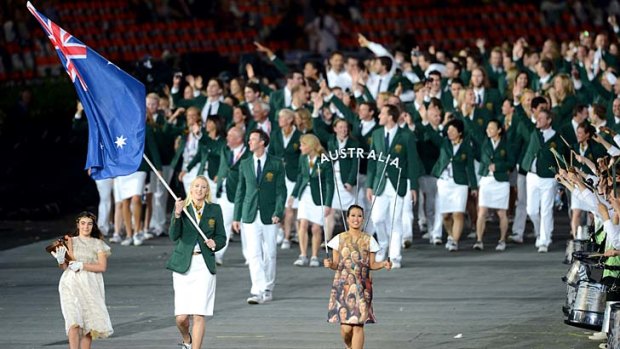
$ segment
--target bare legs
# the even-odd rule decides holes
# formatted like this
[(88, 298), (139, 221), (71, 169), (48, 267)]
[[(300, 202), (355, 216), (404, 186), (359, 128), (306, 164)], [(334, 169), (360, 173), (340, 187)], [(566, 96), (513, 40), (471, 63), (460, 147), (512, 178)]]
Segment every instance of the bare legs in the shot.
[(190, 315), (176, 315), (176, 324), (181, 334), (184, 343), (189, 344), (191, 343), (193, 349), (200, 349), (201, 347), (205, 331), (205, 323), (206, 325), (205, 317), (201, 315), (192, 315), (193, 321), (192, 331), (190, 336)]
[[(127, 237), (132, 237), (134, 232), (138, 232), (141, 227), (141, 220), (140, 220), (142, 208), (141, 200), (140, 196), (134, 196), (129, 199), (123, 200), (122, 205), (123, 216), (124, 224), (126, 229)], [(132, 224), (132, 213), (133, 215), (133, 222), (136, 224), (135, 229)]]
[[(308, 227), (310, 223), (308, 220), (302, 219), (299, 220), (298, 233), (300, 253), (301, 256), (307, 257), (308, 239), (309, 241), (308, 232)], [(321, 242), (322, 238), (322, 230), (320, 225), (316, 224), (312, 224), (311, 228), (312, 236), (312, 242), (311, 251), (313, 257), (317, 257)]]
[[(488, 210), (486, 207), (479, 207), (478, 212), (478, 217), (476, 227), (477, 237), (477, 241), (482, 241), (484, 234), (486, 226), (486, 217)], [(499, 218), (500, 234), (500, 241), (506, 241), (506, 238), (508, 229), (508, 225), (507, 210), (497, 210), (497, 214)]]
[(364, 326), (355, 326), (343, 324), (341, 327), (341, 335), (345, 344), (346, 348), (355, 349), (363, 349), (365, 337), (364, 332)]
[(453, 240), (458, 243), (462, 233), (464, 222), (464, 213), (460, 212), (452, 212), (454, 213), (444, 214), (443, 219), (444, 226), (446, 230)]
[(69, 349), (91, 349), (92, 338), (90, 333), (83, 335), (80, 339), (80, 334), (82, 330), (80, 327), (73, 327), (68, 330)]

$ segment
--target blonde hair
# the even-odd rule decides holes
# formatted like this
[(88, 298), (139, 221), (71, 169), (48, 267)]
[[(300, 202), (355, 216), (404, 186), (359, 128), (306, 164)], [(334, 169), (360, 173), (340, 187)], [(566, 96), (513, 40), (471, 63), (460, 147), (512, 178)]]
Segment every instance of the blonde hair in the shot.
[[(203, 180), (207, 185), (207, 193), (205, 197), (205, 202), (208, 203), (212, 203), (211, 196), (211, 189), (209, 183), (209, 182), (205, 176), (201, 175), (199, 175), (191, 181), (190, 186), (190, 191), (191, 193), (191, 188), (197, 180)], [(187, 193), (187, 197), (185, 200), (185, 206), (188, 206), (192, 204), (192, 198), (190, 193)]]
[(557, 95), (559, 102), (562, 102), (567, 96), (575, 94), (574, 90), (574, 86), (572, 80), (568, 74), (562, 73), (555, 76), (554, 81), (557, 79), (560, 79), (562, 84), (562, 91), (555, 91), (558, 93)]
[(295, 111), (295, 114), (299, 116), (300, 119), (302, 124), (300, 128), (304, 127), (305, 131), (308, 132), (312, 130), (313, 126), (312, 121), (312, 117), (311, 112), (304, 108)]
[(300, 137), (300, 142), (310, 147), (311, 151), (320, 156), (321, 154), (325, 153), (325, 151), (320, 142), (318, 138), (318, 137), (313, 134), (306, 134)]

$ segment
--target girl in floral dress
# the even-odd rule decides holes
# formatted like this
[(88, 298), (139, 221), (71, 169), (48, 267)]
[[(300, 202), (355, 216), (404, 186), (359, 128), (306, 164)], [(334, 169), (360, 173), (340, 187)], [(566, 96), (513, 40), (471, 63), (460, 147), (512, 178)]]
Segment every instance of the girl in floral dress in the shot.
[(362, 207), (357, 205), (351, 205), (347, 212), (347, 221), (349, 230), (338, 235), (328, 242), (328, 246), (333, 249), (333, 259), (324, 259), (324, 266), (336, 271), (330, 294), (328, 314), (328, 322), (341, 324), (341, 335), (347, 349), (362, 349), (364, 345), (364, 324), (375, 322), (372, 305), (372, 279), (370, 271), (385, 268), (389, 270), (392, 266), (389, 261), (375, 262), (375, 253), (379, 251), (380, 247), (374, 238), (361, 230), (364, 220), (364, 215)]

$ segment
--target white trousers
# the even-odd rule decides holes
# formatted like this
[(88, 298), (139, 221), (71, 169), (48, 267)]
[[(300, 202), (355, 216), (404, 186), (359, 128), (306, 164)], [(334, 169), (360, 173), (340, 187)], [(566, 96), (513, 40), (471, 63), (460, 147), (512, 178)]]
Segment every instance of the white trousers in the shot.
[(248, 224), (244, 222), (242, 232), (242, 237), (246, 242), (246, 251), (250, 274), (251, 282), (251, 288), (250, 292), (254, 295), (258, 295), (267, 290), (273, 291), (275, 285), (277, 245), (276, 241), (277, 229), (278, 225), (274, 224), (264, 225), (260, 219), (260, 211), (257, 215), (253, 223)]
[(381, 250), (377, 253), (376, 260), (383, 261), (389, 247), (389, 257), (394, 261), (401, 262), (401, 256), (402, 222), (402, 217), (397, 217), (402, 215), (403, 207), (403, 198), (398, 196), (395, 189), (388, 179), (384, 191), (381, 195), (376, 197), (374, 207), (371, 213), (371, 219), (374, 225), (378, 240)]
[(537, 236), (536, 247), (547, 246), (551, 243), (554, 221), (553, 213), (554, 203), (554, 197), (556, 189), (556, 180), (553, 178), (542, 178), (533, 173), (528, 173), (526, 178), (527, 186), (527, 212), (533, 224)]
[(113, 178), (107, 178), (109, 179), (95, 180), (99, 196), (98, 214), (97, 225), (98, 227), (104, 235), (107, 235), (110, 229), (110, 216), (112, 204), (112, 194), (114, 186)]
[(218, 201), (221, 208), (223, 217), (223, 223), (225, 228), (226, 236), (226, 245), (219, 251), (215, 252), (215, 256), (218, 258), (223, 258), (226, 251), (229, 245), (229, 243), (232, 233), (232, 225), (234, 213), (234, 203), (227, 200), (225, 190)]
[[(432, 233), (435, 226), (436, 226), (435, 217), (435, 202), (437, 194), (437, 178), (427, 175), (419, 177), (418, 210), (419, 216), (418, 216), (420, 226), (425, 222), (427, 226), (427, 231)], [(441, 237), (441, 229), (439, 232), (439, 237)], [(424, 219), (422, 219), (422, 215), (424, 215)]]
[[(150, 222), (150, 227), (157, 232), (163, 232), (167, 221), (166, 215), (169, 211), (167, 209), (167, 203), (169, 196), (169, 194), (165, 187), (152, 171), (150, 180), (153, 195), (152, 204), (152, 214)], [(173, 174), (173, 168), (170, 166), (162, 166), (163, 177), (166, 182), (169, 183)]]
[(523, 238), (526, 224), (527, 214), (527, 194), (526, 175), (521, 174), (517, 174), (517, 200), (515, 204), (515, 213), (513, 221), (512, 230), (512, 234), (516, 235)]
[[(407, 180), (407, 190), (404, 198), (402, 212), (402, 243), (406, 240), (412, 241), (413, 237), (413, 222), (414, 218), (413, 209), (413, 205), (411, 191), (411, 185), (410, 180)], [(397, 216), (396, 219), (401, 218)]]
[(366, 188), (367, 176), (360, 174), (357, 178), (357, 204), (364, 209), (365, 217), (368, 217), (366, 225), (365, 232), (366, 232), (372, 235), (375, 230), (372, 221), (370, 217), (371, 212), (369, 211), (371, 206), (371, 202), (368, 202), (366, 194), (367, 186)]

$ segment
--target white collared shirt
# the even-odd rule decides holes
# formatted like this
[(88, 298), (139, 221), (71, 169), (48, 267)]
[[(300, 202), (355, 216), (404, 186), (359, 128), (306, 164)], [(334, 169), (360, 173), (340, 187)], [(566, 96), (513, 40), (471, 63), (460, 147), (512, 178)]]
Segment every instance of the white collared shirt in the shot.
[(285, 107), (290, 107), (292, 103), (292, 93), (290, 89), (286, 86), (284, 88), (284, 99)]
[(343, 90), (349, 89), (350, 91), (352, 88), (352, 79), (349, 73), (345, 70), (337, 72), (331, 69), (327, 73), (327, 80), (329, 88), (339, 87)]
[(362, 127), (361, 132), (362, 136), (364, 136), (368, 134), (374, 127), (376, 125), (376, 121), (373, 119), (369, 120), (370, 121), (361, 120), (361, 123)]
[[(218, 100), (213, 101), (209, 100), (207, 100), (201, 112), (201, 117), (204, 125), (206, 122), (208, 116), (218, 113), (220, 101)], [(210, 110), (208, 109), (211, 108)]]
[(391, 147), (393, 143), (394, 138), (398, 129), (398, 127), (396, 124), (393, 128), (388, 130), (385, 126), (384, 129), (384, 139), (387, 134), (389, 138), (389, 146)]

